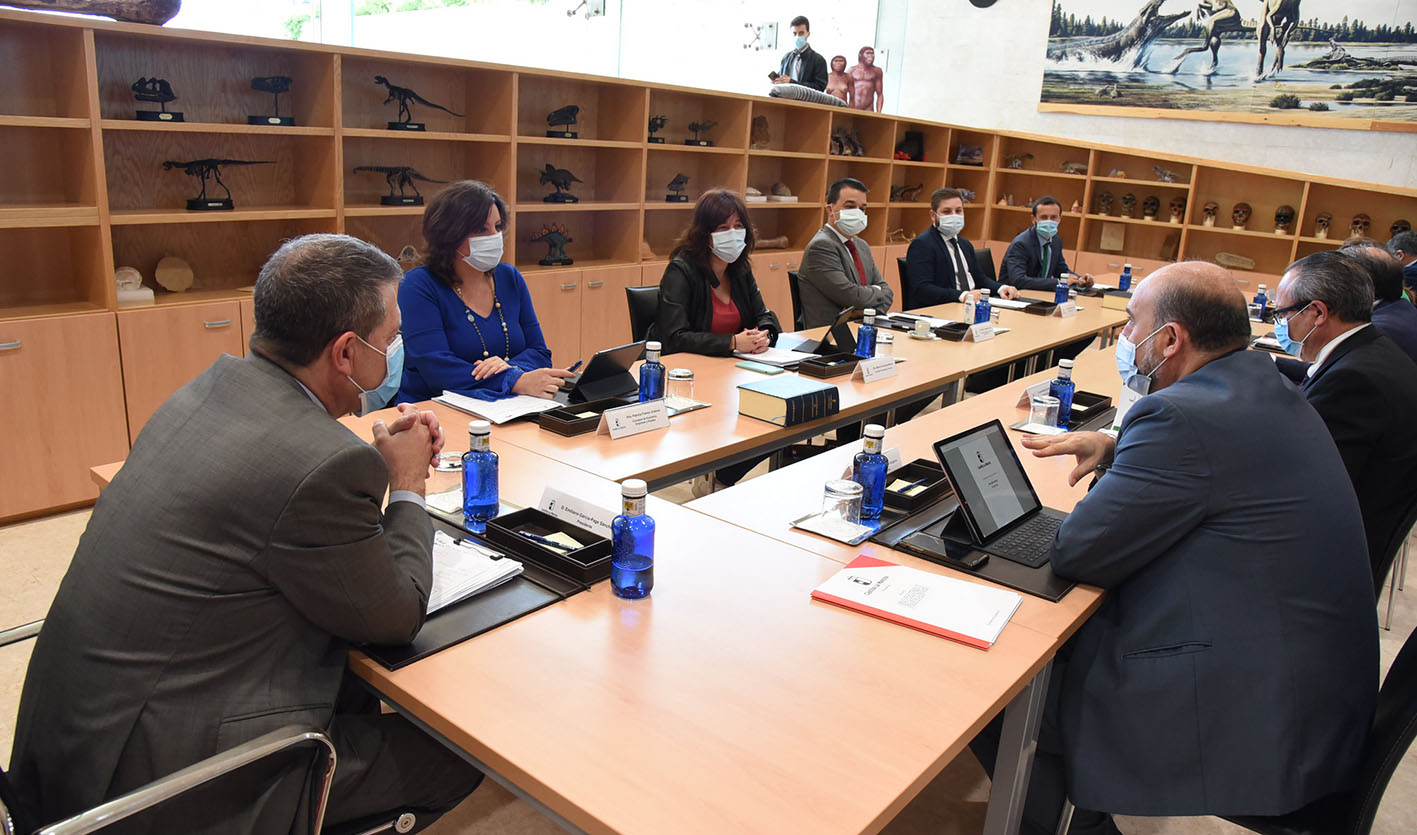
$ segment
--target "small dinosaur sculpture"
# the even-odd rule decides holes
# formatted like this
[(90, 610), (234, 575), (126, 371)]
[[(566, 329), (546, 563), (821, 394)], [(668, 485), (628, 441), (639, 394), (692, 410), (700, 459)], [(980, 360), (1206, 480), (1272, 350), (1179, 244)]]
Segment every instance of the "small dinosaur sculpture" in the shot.
[(580, 107), (576, 105), (568, 105), (552, 111), (548, 115), (546, 120), (549, 128), (562, 127), (568, 128), (577, 123), (577, 119)]
[(667, 116), (663, 115), (654, 115), (649, 118), (648, 125), (648, 133), (651, 138), (661, 142), (663, 140), (653, 135), (663, 129), (667, 124), (669, 120)]
[(583, 182), (567, 169), (559, 169), (551, 164), (546, 164), (544, 169), (539, 178), (539, 184), (543, 186), (549, 184), (553, 186), (554, 192), (544, 198), (545, 202), (574, 203), (579, 201), (577, 197), (568, 192), (572, 184)]
[(544, 266), (555, 266), (572, 264), (573, 260), (566, 255), (564, 248), (566, 244), (574, 242), (573, 238), (568, 237), (566, 226), (558, 224), (544, 224), (539, 233), (529, 239), (531, 243), (544, 242), (549, 247), (546, 257), (539, 262)]
[(835, 155), (854, 156), (858, 157), (865, 156), (865, 150), (856, 131), (845, 127), (838, 127), (832, 131), (831, 140), (831, 153)]
[(416, 102), (445, 112), (457, 117), (462, 117), (463, 115), (423, 98), (410, 88), (394, 85), (385, 76), (377, 75), (373, 77), (375, 84), (384, 86), (389, 92), (384, 104), (397, 101), (398, 105), (398, 123), (408, 124), (412, 122), (411, 103)]
[(1010, 169), (1022, 169), (1025, 161), (1031, 160), (1035, 157), (1030, 153), (1024, 153), (1020, 154), (1006, 155), (1006, 167)]
[(912, 186), (892, 186), (889, 198), (890, 202), (915, 202), (923, 188), (923, 184)]
[(207, 183), (210, 178), (226, 192), (225, 200), (230, 202), (232, 194), (221, 178), (220, 172), (222, 168), (235, 165), (248, 165), (273, 164), (274, 161), (249, 161), (229, 159), (206, 158), (192, 161), (166, 161), (162, 164), (164, 170), (182, 169), (187, 175), (199, 178), (201, 185), (201, 190), (198, 196), (188, 201), (190, 208), (196, 203), (208, 200), (207, 193)]
[(1067, 174), (1074, 175), (1085, 175), (1089, 169), (1087, 163), (1071, 162), (1065, 162), (1060, 165), (1062, 171)]
[(671, 192), (671, 196), (667, 199), (671, 202), (682, 202), (687, 199), (682, 193), (690, 180), (688, 176), (682, 173), (677, 173), (667, 186), (667, 190)]
[(693, 133), (692, 141), (696, 142), (705, 141), (700, 139), (699, 132), (707, 132), (717, 125), (717, 121), (704, 121), (702, 122), (691, 122), (688, 126), (689, 130)]
[(355, 173), (364, 172), (371, 172), (384, 174), (389, 188), (389, 198), (402, 199), (409, 197), (406, 193), (406, 189), (411, 189), (413, 193), (412, 197), (421, 199), (422, 195), (413, 183), (414, 179), (430, 183), (445, 183), (450, 181), (438, 180), (426, 177), (412, 167), (406, 166), (358, 166), (353, 169)]
[(1177, 177), (1176, 173), (1167, 169), (1154, 165), (1153, 170), (1158, 177), (1159, 181), (1167, 183), (1172, 183), (1176, 181)]

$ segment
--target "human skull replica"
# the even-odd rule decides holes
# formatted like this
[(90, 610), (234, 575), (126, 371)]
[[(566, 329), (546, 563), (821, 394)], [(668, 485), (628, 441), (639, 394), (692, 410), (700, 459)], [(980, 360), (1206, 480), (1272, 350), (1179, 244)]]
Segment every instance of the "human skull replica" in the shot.
[(1183, 220), (1186, 204), (1185, 198), (1181, 196), (1175, 196), (1169, 201), (1168, 206), (1170, 214), (1169, 222), (1173, 224), (1180, 224)]
[(1393, 237), (1402, 232), (1411, 231), (1412, 225), (1407, 219), (1396, 219), (1390, 227), (1390, 233), (1389, 237)]
[(1293, 226), (1296, 216), (1296, 211), (1292, 206), (1286, 205), (1282, 205), (1277, 208), (1275, 215), (1275, 234), (1288, 234), (1293, 232)]
[(1112, 213), (1114, 205), (1114, 197), (1112, 193), (1108, 191), (1101, 191), (1097, 197), (1097, 213), (1101, 215), (1110, 216)]
[(1159, 198), (1153, 195), (1146, 197), (1143, 203), (1143, 215), (1144, 219), (1151, 220), (1155, 219), (1159, 211), (1160, 205)]
[(1371, 218), (1365, 213), (1359, 213), (1353, 217), (1350, 228), (1350, 236), (1368, 237), (1371, 227)]
[(1121, 199), (1121, 211), (1120, 216), (1124, 218), (1133, 218), (1137, 201), (1134, 194), (1130, 193), (1125, 193)]
[(1219, 208), (1219, 204), (1213, 201), (1208, 201), (1203, 206), (1203, 214), (1202, 225), (1206, 227), (1214, 227)]
[(1328, 237), (1331, 224), (1334, 216), (1329, 212), (1324, 211), (1316, 215), (1315, 222), (1314, 237), (1320, 239), (1325, 239)]
[(1232, 211), (1232, 228), (1236, 230), (1244, 230), (1253, 212), (1252, 208), (1249, 203), (1242, 202), (1236, 204)]

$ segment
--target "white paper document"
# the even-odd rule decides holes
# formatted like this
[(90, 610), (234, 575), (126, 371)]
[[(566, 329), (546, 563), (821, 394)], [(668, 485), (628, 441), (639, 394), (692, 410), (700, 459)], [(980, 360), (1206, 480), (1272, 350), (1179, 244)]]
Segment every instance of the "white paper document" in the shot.
[(778, 367), (783, 367), (797, 363), (815, 356), (814, 354), (807, 353), (776, 347), (769, 347), (765, 351), (758, 353), (734, 352), (736, 357)]
[(991, 307), (996, 307), (1013, 310), (1021, 310), (1029, 306), (1033, 300), (1025, 299), (1007, 299), (991, 297), (990, 302)]
[(519, 395), (496, 401), (487, 401), (452, 392), (446, 392), (433, 398), (434, 401), (487, 420), (499, 425), (518, 418), (559, 408), (563, 405), (553, 400), (523, 395)]
[(427, 610), (429, 614), (471, 596), (495, 587), (522, 573), (523, 567), (521, 563), (506, 557), (497, 558), (491, 555), (498, 553), (466, 541), (458, 542), (439, 530), (435, 535), (433, 550), (433, 579)]

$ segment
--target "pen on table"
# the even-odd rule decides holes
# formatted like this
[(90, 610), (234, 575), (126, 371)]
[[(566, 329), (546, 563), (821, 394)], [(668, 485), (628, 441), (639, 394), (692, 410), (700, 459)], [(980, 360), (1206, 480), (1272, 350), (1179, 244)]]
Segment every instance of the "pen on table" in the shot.
[(566, 370), (569, 372), (574, 372), (583, 364), (583, 360), (579, 359)]
[(895, 491), (902, 494), (906, 494), (918, 487), (924, 486), (929, 482), (931, 477), (926, 476), (906, 486)]
[(577, 550), (577, 549), (544, 537), (522, 530), (517, 530), (516, 533), (521, 536), (538, 544), (566, 552)]

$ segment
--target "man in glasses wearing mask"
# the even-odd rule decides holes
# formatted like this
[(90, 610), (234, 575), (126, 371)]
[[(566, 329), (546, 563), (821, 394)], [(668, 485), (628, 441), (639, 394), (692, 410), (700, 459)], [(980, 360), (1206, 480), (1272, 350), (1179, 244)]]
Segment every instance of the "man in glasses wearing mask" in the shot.
[(1321, 416), (1341, 455), (1361, 507), (1375, 586), (1382, 582), (1390, 541), (1406, 532), (1400, 530), (1407, 508), (1417, 496), (1417, 440), (1411, 433), (1411, 421), (1417, 413), (1417, 366), (1398, 346), (1371, 324), (1374, 301), (1373, 283), (1355, 257), (1341, 252), (1320, 252), (1297, 261), (1288, 268), (1276, 292), (1275, 335), (1284, 351), (1310, 364), (1278, 359), (1279, 369), (1296, 380), (1309, 403)]
[(1019, 288), (1052, 291), (1061, 275), (1068, 274), (1070, 284), (1092, 285), (1094, 280), (1090, 274), (1079, 276), (1072, 273), (1065, 260), (1062, 241), (1058, 236), (1062, 210), (1058, 200), (1050, 196), (1037, 198), (1032, 207), (1033, 225), (1015, 237), (1009, 245), (1002, 260), (1000, 281)]
[(811, 328), (830, 325), (844, 308), (873, 309), (882, 316), (893, 302), (893, 291), (878, 269), (868, 245), (858, 236), (865, 230), (868, 220), (866, 213), (868, 190), (864, 183), (852, 178), (845, 178), (832, 183), (827, 192), (827, 223), (811, 240), (805, 249), (799, 274), (799, 286), (803, 317), (802, 327)]
[[(347, 652), (354, 643), (405, 644), (423, 625), (431, 584), (433, 531), (424, 507), (425, 478), (444, 441), (436, 418), (406, 405), (392, 422), (376, 421), (371, 445), (336, 420), (380, 405), (400, 381), (398, 263), (371, 244), (343, 235), (319, 234), (289, 240), (265, 263), (254, 288), (255, 328), (247, 358), (224, 356), (169, 398), (148, 421), (124, 466), (99, 499), (34, 647), (21, 699), (10, 771), (24, 796), (39, 799), (41, 821), (66, 817), (291, 723), (325, 728), (339, 756), (325, 822), (331, 825), (413, 807), (423, 827), (475, 789), (482, 775), (399, 715), (381, 715), (377, 701), (356, 685), (345, 686)], [(308, 756), (284, 771), (250, 768), (136, 819), (145, 832), (224, 833), (303, 831), (296, 812), (308, 798)]]
[[(1376, 704), (1378, 665), (1377, 627), (1358, 505), (1320, 418), (1262, 354), (1245, 350), (1251, 336), (1246, 305), (1230, 273), (1215, 265), (1187, 261), (1158, 270), (1134, 292), (1116, 353), (1121, 375), (1149, 391), (1126, 412), (1117, 438), (1084, 432), (1022, 440), (1037, 456), (1075, 455), (1071, 484), (1096, 475), (1096, 483), (1062, 524), (1051, 549), (1052, 568), (1061, 576), (1106, 589), (1101, 607), (1059, 654), (1052, 671), (1022, 831), (1053, 833), (1065, 795), (1079, 808), (1071, 833), (1117, 833), (1109, 813), (1143, 816), (1280, 815), (1352, 785)], [(992, 767), (998, 738), (987, 731), (971, 745), (986, 766)]]

